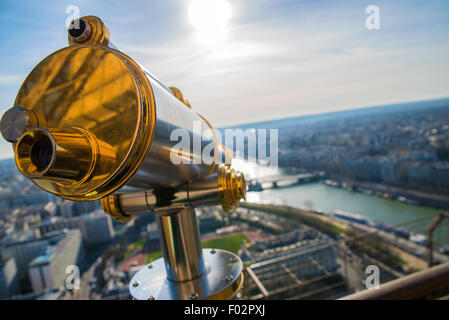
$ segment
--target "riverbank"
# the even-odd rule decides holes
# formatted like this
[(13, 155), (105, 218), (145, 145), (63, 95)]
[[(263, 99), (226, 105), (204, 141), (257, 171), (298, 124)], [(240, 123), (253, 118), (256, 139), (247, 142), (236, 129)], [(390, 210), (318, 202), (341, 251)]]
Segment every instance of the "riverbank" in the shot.
[(275, 214), (292, 219), (310, 226), (315, 228), (320, 231), (330, 236), (335, 239), (338, 238), (337, 235), (345, 231), (346, 231), (346, 225), (342, 223), (338, 223), (337, 221), (329, 221), (328, 217), (321, 216), (317, 216), (307, 211), (298, 208), (294, 208), (287, 206), (272, 205), (260, 204), (244, 202), (240, 204), (240, 207)]
[(376, 196), (387, 199), (394, 199), (408, 204), (438, 208), (444, 210), (449, 209), (449, 195), (437, 194), (404, 188), (377, 183), (369, 182), (363, 182), (346, 179), (339, 177), (332, 177), (322, 182), (333, 187), (337, 187), (353, 191)]
[[(313, 183), (275, 189), (270, 189), (259, 192), (248, 192), (247, 197), (247, 202), (275, 205), (283, 205), (306, 210), (319, 210), (329, 213), (334, 213), (337, 211), (342, 211), (363, 216), (374, 223), (378, 222), (394, 226), (400, 226), (404, 227), (414, 234), (426, 234), (426, 230), (429, 224), (441, 210), (433, 208), (408, 204), (392, 199), (388, 199), (359, 192), (355, 192), (344, 188), (330, 186), (323, 183)], [(435, 241), (445, 245), (449, 246), (449, 233), (444, 231), (449, 229), (449, 220), (445, 220), (437, 229), (434, 235)]]

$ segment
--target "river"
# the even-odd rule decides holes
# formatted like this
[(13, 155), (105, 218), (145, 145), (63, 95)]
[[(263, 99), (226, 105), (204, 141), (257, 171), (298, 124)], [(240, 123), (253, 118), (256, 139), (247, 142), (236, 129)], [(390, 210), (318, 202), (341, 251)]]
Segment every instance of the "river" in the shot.
[[(418, 233), (425, 234), (427, 226), (431, 222), (433, 217), (442, 210), (433, 208), (406, 204), (396, 200), (391, 200), (334, 187), (319, 183), (312, 183), (308, 184), (300, 185), (275, 189), (268, 189), (261, 192), (248, 192), (247, 201), (257, 203), (286, 205), (299, 208), (307, 208), (320, 209), (326, 212), (333, 212), (336, 210), (341, 210), (362, 215), (367, 217), (372, 221), (378, 221), (393, 225), (403, 224), (403, 227), (413, 232)], [(234, 161), (233, 166), (244, 172), (248, 179), (259, 177), (277, 175), (283, 175), (282, 170), (278, 170), (240, 161)], [(445, 220), (434, 232), (435, 237), (435, 241), (449, 246), (449, 220)], [(407, 222), (423, 218), (427, 218), (413, 223), (407, 223)]]

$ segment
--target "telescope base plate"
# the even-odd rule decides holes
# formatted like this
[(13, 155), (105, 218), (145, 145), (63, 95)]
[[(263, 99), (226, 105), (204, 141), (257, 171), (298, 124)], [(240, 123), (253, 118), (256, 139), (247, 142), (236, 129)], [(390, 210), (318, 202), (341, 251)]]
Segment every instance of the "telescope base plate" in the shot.
[(130, 292), (134, 299), (139, 300), (200, 300), (204, 299), (221, 300), (232, 299), (241, 288), (243, 284), (243, 266), (242, 262), (238, 256), (230, 252), (219, 249), (202, 249), (206, 270), (201, 276), (192, 280), (180, 282), (171, 281), (167, 279), (164, 259), (161, 258), (145, 266), (134, 275), (129, 285)]

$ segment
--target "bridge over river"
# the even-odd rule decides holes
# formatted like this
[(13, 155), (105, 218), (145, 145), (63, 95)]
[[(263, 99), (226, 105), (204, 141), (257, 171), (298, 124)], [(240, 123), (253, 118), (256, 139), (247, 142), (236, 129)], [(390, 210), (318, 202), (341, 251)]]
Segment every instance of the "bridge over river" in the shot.
[(268, 189), (274, 189), (285, 186), (289, 186), (302, 184), (316, 182), (319, 180), (324, 178), (325, 176), (324, 172), (316, 172), (314, 173), (305, 173), (294, 175), (270, 176), (256, 179), (252, 179), (248, 181), (248, 191), (262, 191)]

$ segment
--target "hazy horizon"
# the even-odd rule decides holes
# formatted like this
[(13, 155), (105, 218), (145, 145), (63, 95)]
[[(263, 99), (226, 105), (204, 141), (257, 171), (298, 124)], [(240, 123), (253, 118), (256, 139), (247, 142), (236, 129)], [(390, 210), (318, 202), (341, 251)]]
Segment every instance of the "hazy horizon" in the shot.
[(239, 123), (233, 125), (223, 126), (218, 128), (224, 128), (241, 126), (245, 125), (258, 124), (268, 122), (272, 122), (286, 120), (294, 118), (299, 118), (311, 116), (315, 116), (331, 114), (335, 114), (353, 111), (368, 109), (379, 108), (389, 106), (393, 107), (402, 105), (420, 103), (424, 103), (433, 101), (448, 100), (449, 103), (449, 95), (444, 97), (439, 97), (430, 99), (399, 102), (395, 102), (378, 105), (372, 105), (352, 108), (340, 110), (327, 111), (307, 114), (294, 115), (285, 117), (269, 119), (266, 120), (249, 122)]
[[(242, 123), (228, 126), (218, 127), (215, 128), (219, 129), (223, 129), (231, 127), (247, 126), (252, 125), (256, 125), (261, 123), (272, 122), (287, 120), (295, 118), (300, 118), (310, 116), (318, 116), (322, 115), (343, 113), (352, 111), (356, 111), (360, 110), (361, 111), (371, 109), (384, 107), (389, 106), (393, 107), (403, 105), (419, 103), (424, 103), (433, 101), (448, 100), (449, 102), (449, 97), (438, 98), (425, 100), (412, 101), (395, 103), (385, 104), (384, 105), (368, 106), (360, 108), (348, 109), (338, 111), (334, 111), (301, 115), (294, 115), (289, 117), (285, 117), (276, 119), (272, 119), (260, 121)], [(10, 146), (10, 156), (3, 156), (3, 152), (0, 156), (0, 160), (15, 158), (10, 143), (4, 142)]]

